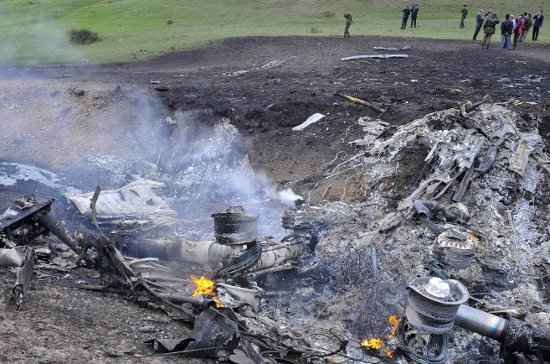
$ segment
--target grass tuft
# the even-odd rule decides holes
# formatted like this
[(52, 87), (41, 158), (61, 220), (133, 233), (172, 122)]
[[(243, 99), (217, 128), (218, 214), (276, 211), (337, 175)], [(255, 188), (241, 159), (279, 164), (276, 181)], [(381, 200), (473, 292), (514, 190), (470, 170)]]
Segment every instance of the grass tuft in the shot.
[(79, 45), (86, 45), (94, 43), (100, 40), (98, 33), (86, 29), (74, 30), (74, 29), (70, 31), (70, 39), (71, 43)]

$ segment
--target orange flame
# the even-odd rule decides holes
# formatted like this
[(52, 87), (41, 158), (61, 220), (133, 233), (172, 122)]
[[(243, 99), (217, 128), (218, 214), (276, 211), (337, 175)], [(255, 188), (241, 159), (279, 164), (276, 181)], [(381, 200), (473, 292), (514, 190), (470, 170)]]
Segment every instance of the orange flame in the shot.
[(394, 337), (397, 336), (397, 331), (400, 323), (400, 319), (395, 315), (390, 315), (388, 318), (389, 323), (391, 328), (390, 337)]
[(362, 341), (360, 345), (365, 348), (371, 350), (379, 350), (384, 345), (384, 341), (382, 339), (378, 338), (372, 338), (370, 339), (366, 339)]
[(384, 347), (384, 351), (383, 349), (385, 356), (386, 354), (386, 357), (390, 358), (394, 358), (395, 356), (395, 352), (390, 350), (391, 349), (385, 348)]
[(204, 276), (199, 277), (192, 275), (191, 278), (192, 282), (194, 283), (196, 287), (192, 294), (192, 297), (203, 296), (211, 298), (214, 302), (217, 308), (223, 308), (224, 306), (217, 296), (216, 291), (216, 285), (215, 281), (213, 281)]
[[(395, 358), (395, 352), (386, 347), (386, 343), (384, 339), (380, 338), (369, 338), (362, 341), (360, 345), (364, 348), (368, 350), (372, 350), (377, 351), (382, 349), (382, 351), (386, 357), (391, 358)], [(387, 341), (397, 336), (397, 331), (400, 323), (400, 319), (395, 315), (390, 315), (388, 318), (391, 330), (389, 335), (385, 337)]]

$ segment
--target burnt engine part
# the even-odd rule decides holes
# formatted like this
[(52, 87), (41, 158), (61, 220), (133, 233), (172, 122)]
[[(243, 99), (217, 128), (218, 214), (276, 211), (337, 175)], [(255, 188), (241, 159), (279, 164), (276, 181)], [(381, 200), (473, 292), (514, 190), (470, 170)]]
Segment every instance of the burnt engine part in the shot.
[(479, 239), (473, 233), (466, 229), (457, 226), (449, 228), (437, 236), (433, 251), (434, 256), (446, 267), (458, 270), (466, 268), (471, 264), (475, 257), (475, 245), (479, 243)]
[(411, 324), (424, 333), (435, 334), (444, 334), (449, 332), (453, 327), (457, 311), (461, 305), (469, 299), (469, 294), (467, 290), (460, 282), (453, 280), (444, 280), (433, 278), (419, 278), (410, 283), (409, 288), (409, 297), (406, 312), (407, 318)]
[[(435, 334), (448, 332), (443, 330), (455, 324), (465, 329), (496, 340), (501, 343), (501, 354), (506, 364), (522, 363), (530, 360), (520, 361), (517, 356), (526, 356), (542, 363), (550, 360), (550, 331), (534, 327), (524, 322), (513, 319), (506, 319), (465, 305), (464, 297), (468, 299), (469, 295), (466, 289), (460, 282), (435, 278), (424, 278), (413, 281), (409, 287), (410, 293), (406, 311), (407, 322), (415, 329), (410, 331), (416, 335), (426, 333)], [(418, 353), (418, 349), (410, 344), (418, 345), (418, 340), (412, 341), (403, 335), (401, 342), (407, 355)], [(453, 310), (449, 305), (449, 299), (455, 304)], [(432, 363), (429, 358), (420, 357), (427, 362)], [(452, 319), (452, 323), (447, 321)]]
[(501, 343), (501, 355), (504, 359), (506, 363), (512, 364), (518, 362), (517, 354), (521, 354), (536, 358), (540, 363), (550, 361), (550, 331), (534, 327), (524, 322), (513, 319), (505, 319), (465, 305), (461, 305), (456, 317), (456, 324), (465, 329), (496, 340)]
[(461, 305), (457, 313), (455, 320), (456, 325), (473, 332), (480, 333), (478, 334), (500, 341), (506, 331), (509, 324), (508, 320), (502, 318), (485, 312), (466, 305)]
[(242, 207), (238, 206), (236, 207), (232, 207), (221, 213), (213, 214), (214, 226), (216, 240), (219, 244), (228, 245), (239, 245), (257, 241), (257, 216), (247, 215)]
[(448, 335), (446, 334), (441, 335), (424, 333), (420, 332), (412, 325), (408, 321), (406, 317), (401, 319), (397, 334), (399, 343), (398, 346), (399, 350), (416, 363), (425, 364), (443, 364), (447, 362), (448, 358)]
[(311, 255), (317, 240), (316, 235), (301, 231), (290, 235), (280, 241), (265, 239), (258, 241), (257, 236), (257, 217), (246, 214), (241, 207), (229, 209), (222, 213), (213, 215), (216, 237), (216, 241), (194, 241), (177, 238), (150, 239), (126, 246), (127, 253), (136, 257), (157, 257), (161, 259), (176, 260), (210, 267), (214, 270), (216, 278), (243, 278), (247, 281), (253, 280), (264, 274), (293, 269), (299, 266), (306, 255)]
[(223, 277), (232, 276), (244, 271), (250, 269), (257, 264), (261, 257), (262, 253), (262, 245), (255, 243), (252, 246), (244, 250), (244, 252), (239, 256), (233, 259), (229, 264), (225, 265), (220, 269), (216, 273), (216, 277)]

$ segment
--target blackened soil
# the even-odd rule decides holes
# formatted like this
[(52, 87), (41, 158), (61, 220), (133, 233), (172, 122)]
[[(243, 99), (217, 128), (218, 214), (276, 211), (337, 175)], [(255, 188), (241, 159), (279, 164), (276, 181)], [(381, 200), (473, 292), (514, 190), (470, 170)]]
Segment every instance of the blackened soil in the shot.
[[(479, 101), (486, 94), (494, 101), (520, 100), (516, 106), (528, 122), (538, 126), (547, 140), (550, 134), (550, 46), (527, 45), (517, 51), (483, 50), (477, 44), (466, 42), (360, 37), (345, 40), (336, 38), (294, 37), (273, 38), (258, 37), (226, 40), (201, 49), (171, 54), (144, 63), (95, 66), (42, 66), (24, 70), (11, 68), (0, 69), (3, 78), (33, 77), (81, 81), (84, 89), (87, 82), (142, 85), (157, 93), (171, 109), (210, 109), (220, 116), (229, 117), (247, 139), (252, 163), (256, 169), (263, 170), (277, 182), (297, 181), (319, 173), (333, 159), (344, 160), (357, 152), (349, 142), (363, 136), (362, 127), (356, 123), (360, 116), (378, 117), (394, 125), (403, 124), (430, 112), (456, 106), (466, 101)], [(183, 334), (173, 322), (166, 321), (117, 297), (70, 289), (46, 276), (39, 280), (30, 294), (31, 303), (28, 310), (18, 315), (0, 313), (0, 362), (38, 363), (55, 362), (77, 363), (86, 362), (143, 362), (158, 363), (171, 362), (171, 358), (138, 359), (119, 352), (119, 340), (126, 346), (137, 346), (136, 352), (143, 352), (141, 340), (159, 333), (169, 336)], [(372, 46), (400, 47), (410, 45), (407, 59), (342, 62), (341, 57), (374, 52)], [(404, 186), (415, 184), (416, 168), (426, 151), (403, 158), (402, 174)], [(335, 95), (337, 93), (360, 97), (388, 110), (381, 115), (365, 106), (352, 104)], [(316, 111), (325, 114), (326, 118), (300, 132), (291, 130)], [(13, 277), (4, 270), (0, 272), (0, 289), (9, 289)], [(143, 326), (154, 326), (154, 333), (144, 334)]]
[[(335, 95), (339, 93), (360, 97), (389, 110), (379, 118), (393, 124), (403, 124), (430, 112), (455, 106), (466, 101), (477, 101), (487, 94), (494, 101), (507, 101), (513, 98), (527, 102), (517, 107), (523, 113), (537, 112), (543, 122), (539, 124), (543, 135), (549, 134), (550, 76), (550, 46), (527, 44), (515, 51), (507, 51), (497, 48), (483, 51), (477, 43), (454, 41), (368, 37), (357, 37), (350, 40), (314, 37), (252, 37), (229, 39), (200, 49), (171, 54), (138, 64), (94, 66), (46, 66), (31, 69), (33, 74), (48, 78), (65, 78), (73, 80), (144, 84), (160, 95), (172, 109), (212, 109), (221, 116), (228, 116), (248, 139), (252, 162), (255, 167), (264, 171), (278, 182), (296, 181), (318, 172), (341, 151), (338, 157), (344, 160), (356, 151), (347, 143), (363, 135), (357, 119), (361, 116), (379, 117), (378, 113), (365, 106), (352, 104)], [(403, 59), (342, 62), (341, 57), (375, 52), (373, 46), (398, 47), (411, 46), (410, 50), (399, 52), (409, 54), (409, 58)], [(328, 115), (325, 119), (301, 132), (292, 131), (292, 127), (300, 124), (316, 111)]]
[[(253, 165), (279, 182), (295, 181), (318, 172), (340, 152), (339, 158), (343, 160), (355, 151), (348, 143), (363, 133), (356, 120), (361, 116), (379, 117), (378, 113), (365, 106), (352, 104), (335, 95), (339, 93), (360, 97), (389, 110), (379, 118), (393, 124), (403, 124), (427, 113), (455, 106), (466, 101), (479, 101), (485, 94), (495, 101), (506, 101), (512, 98), (531, 103), (518, 106), (523, 113), (537, 112), (542, 114), (541, 132), (546, 135), (549, 129), (550, 77), (550, 46), (526, 44), (514, 52), (496, 48), (483, 51), (477, 43), (453, 41), (366, 37), (357, 37), (350, 40), (314, 37), (251, 37), (230, 39), (200, 49), (170, 54), (140, 64), (93, 66), (46, 66), (32, 69), (33, 73), (42, 77), (63, 78), (74, 80), (145, 84), (160, 95), (172, 109), (194, 109), (210, 108), (220, 115), (229, 117), (248, 139)], [(409, 54), (409, 58), (403, 59), (342, 62), (341, 57), (375, 52), (373, 46), (398, 47), (411, 46), (410, 50), (399, 52)], [(328, 115), (325, 119), (301, 132), (292, 131), (292, 127), (300, 124), (316, 111)]]

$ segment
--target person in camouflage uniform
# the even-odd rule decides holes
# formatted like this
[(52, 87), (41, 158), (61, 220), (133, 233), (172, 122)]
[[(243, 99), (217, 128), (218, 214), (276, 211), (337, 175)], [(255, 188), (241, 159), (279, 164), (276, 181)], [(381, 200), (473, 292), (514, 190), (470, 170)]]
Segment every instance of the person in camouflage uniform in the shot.
[(496, 26), (499, 22), (498, 18), (496, 14), (492, 12), (490, 12), (487, 17), (485, 21), (484, 27), (484, 32), (485, 34), (483, 40), (481, 44), (483, 49), (484, 48), (489, 49), (491, 43), (491, 39), (494, 34), (495, 34), (496, 30)]
[(349, 31), (352, 24), (353, 23), (352, 16), (351, 14), (346, 14), (344, 15), (345, 21), (345, 27), (344, 34), (344, 38), (349, 38), (351, 37)]
[(468, 8), (466, 4), (464, 4), (463, 8), (461, 10), (461, 17), (460, 28), (465, 28), (465, 20), (468, 14)]

